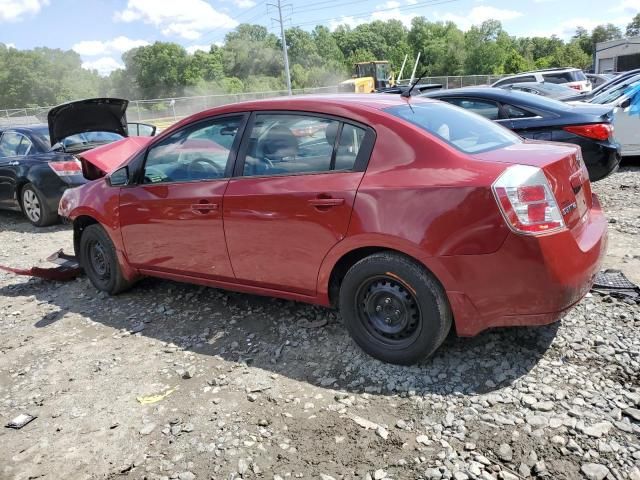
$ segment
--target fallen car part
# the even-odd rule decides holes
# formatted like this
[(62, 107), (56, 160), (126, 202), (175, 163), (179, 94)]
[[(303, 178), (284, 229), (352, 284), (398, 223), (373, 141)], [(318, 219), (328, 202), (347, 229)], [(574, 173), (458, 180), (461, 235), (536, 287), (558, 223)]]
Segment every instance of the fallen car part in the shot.
[(592, 291), (605, 295), (623, 298), (640, 299), (640, 287), (631, 282), (627, 278), (620, 270), (612, 269), (607, 269), (596, 274)]
[(162, 400), (168, 396), (176, 390), (176, 388), (173, 388), (166, 391), (165, 393), (161, 394), (145, 396), (140, 396), (135, 399), (142, 405), (154, 404)]
[(22, 428), (29, 423), (38, 417), (27, 414), (21, 414), (16, 417), (10, 422), (6, 426), (7, 428), (18, 429)]
[(47, 257), (46, 261), (59, 265), (57, 267), (49, 268), (33, 267), (26, 269), (15, 268), (0, 265), (0, 270), (20, 275), (35, 277), (55, 281), (69, 281), (74, 279), (82, 274), (82, 269), (75, 256), (65, 254), (62, 249)]

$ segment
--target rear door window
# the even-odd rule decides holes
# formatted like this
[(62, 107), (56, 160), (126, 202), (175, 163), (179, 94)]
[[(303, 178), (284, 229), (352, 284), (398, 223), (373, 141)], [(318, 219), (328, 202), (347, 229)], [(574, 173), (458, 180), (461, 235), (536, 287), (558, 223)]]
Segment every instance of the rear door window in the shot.
[(466, 153), (478, 153), (497, 149), (522, 142), (519, 136), (493, 122), (462, 109), (456, 108), (446, 103), (440, 102), (416, 103), (409, 105), (402, 105), (384, 109), (388, 113), (404, 120), (443, 140), (457, 149)]
[(337, 170), (353, 170), (367, 132), (362, 128), (332, 119), (302, 114), (257, 113), (248, 140), (247, 149), (242, 172), (243, 176), (285, 175), (327, 172)]
[(469, 98), (443, 98), (443, 100), (447, 102), (482, 116), (490, 120), (499, 120), (499, 107), (498, 103), (489, 100)]
[(511, 119), (516, 119), (531, 118), (536, 116), (536, 114), (532, 113), (520, 108), (513, 106), (514, 105), (505, 104), (504, 107), (506, 116)]

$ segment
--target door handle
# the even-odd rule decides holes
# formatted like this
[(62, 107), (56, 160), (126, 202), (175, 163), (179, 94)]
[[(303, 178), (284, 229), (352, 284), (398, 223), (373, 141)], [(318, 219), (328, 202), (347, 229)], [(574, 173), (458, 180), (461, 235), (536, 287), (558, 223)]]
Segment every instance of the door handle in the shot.
[(213, 211), (217, 211), (219, 208), (219, 204), (215, 203), (211, 203), (206, 201), (199, 202), (201, 203), (191, 205), (191, 210), (196, 213), (206, 214)]
[(344, 204), (345, 200), (344, 198), (315, 198), (317, 199), (312, 199), (308, 201), (309, 205), (317, 208), (328, 207), (340, 206), (340, 205)]

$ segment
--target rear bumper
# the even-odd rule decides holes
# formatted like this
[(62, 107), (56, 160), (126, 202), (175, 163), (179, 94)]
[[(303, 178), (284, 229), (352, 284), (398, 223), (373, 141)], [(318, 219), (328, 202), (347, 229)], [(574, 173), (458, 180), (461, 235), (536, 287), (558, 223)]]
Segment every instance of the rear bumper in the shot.
[(56, 177), (40, 182), (36, 187), (43, 197), (43, 200), (50, 211), (57, 212), (60, 200), (63, 194), (67, 189), (80, 186), (88, 182), (80, 175), (64, 178), (63, 179)]
[(488, 328), (507, 326), (543, 325), (555, 322), (588, 292), (599, 269), (607, 248), (607, 221), (594, 194), (592, 208), (580, 225), (571, 230), (540, 237), (534, 237), (511, 234), (500, 249), (494, 254), (447, 257), (442, 259), (444, 266), (452, 275), (455, 285), (446, 287), (454, 315), (457, 333), (462, 336), (473, 336)]
[(592, 141), (584, 141), (579, 143), (582, 150), (583, 158), (589, 172), (590, 181), (593, 182), (600, 180), (608, 176), (617, 170), (621, 160), (620, 148), (617, 144)]

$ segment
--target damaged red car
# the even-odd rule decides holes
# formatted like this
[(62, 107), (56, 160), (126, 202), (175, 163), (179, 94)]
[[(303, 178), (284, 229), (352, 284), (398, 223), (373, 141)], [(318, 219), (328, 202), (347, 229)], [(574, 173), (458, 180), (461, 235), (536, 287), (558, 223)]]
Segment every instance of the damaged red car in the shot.
[(607, 223), (590, 183), (578, 146), (527, 141), (486, 119), (445, 103), (425, 99), (373, 94), (282, 98), (223, 106), (188, 117), (154, 139), (127, 139), (81, 154), (84, 173), (93, 182), (65, 192), (58, 212), (73, 222), (76, 254), (95, 288), (115, 295), (144, 275), (337, 307), (349, 332), (366, 352), (389, 363), (410, 364), (435, 352), (453, 327), (459, 336), (473, 336), (490, 327), (537, 325), (553, 323), (587, 293), (606, 249)]

